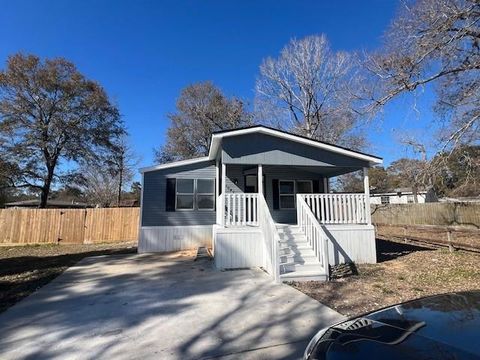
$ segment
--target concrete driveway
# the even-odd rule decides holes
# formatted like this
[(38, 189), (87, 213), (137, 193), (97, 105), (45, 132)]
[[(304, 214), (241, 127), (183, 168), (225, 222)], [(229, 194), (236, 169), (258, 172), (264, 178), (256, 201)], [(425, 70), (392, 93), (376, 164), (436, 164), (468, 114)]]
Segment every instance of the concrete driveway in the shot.
[(221, 271), (214, 270), (209, 260), (194, 261), (191, 256), (148, 254), (137, 255), (104, 256), (87, 258), (41, 289), (0, 315), (0, 358), (5, 359), (111, 359), (271, 359), (300, 358), (307, 343), (316, 330), (342, 319), (341, 315), (287, 285), (276, 285), (260, 270)]

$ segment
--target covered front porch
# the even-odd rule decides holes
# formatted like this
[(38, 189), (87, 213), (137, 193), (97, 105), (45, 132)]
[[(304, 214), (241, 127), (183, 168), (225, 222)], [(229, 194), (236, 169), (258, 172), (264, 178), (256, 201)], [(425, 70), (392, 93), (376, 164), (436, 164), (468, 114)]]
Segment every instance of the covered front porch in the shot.
[[(371, 225), (370, 214), (368, 168), (338, 168), (295, 166), (282, 166), (255, 164), (242, 165), (234, 164), (220, 164), (217, 161), (216, 202), (217, 225), (225, 227), (258, 226), (258, 197), (263, 196), (273, 219), (275, 223), (288, 224), (298, 224), (297, 196), (306, 202), (321, 225), (346, 225), (350, 224), (363, 225)], [(363, 171), (364, 193), (332, 193), (330, 187), (331, 178), (358, 170)]]
[[(305, 280), (327, 280), (329, 276), (329, 265), (347, 262), (375, 262), (375, 239), (370, 214), (368, 168), (279, 165), (247, 164), (228, 164), (217, 161), (216, 210), (217, 224), (214, 228), (213, 245), (216, 265), (220, 268), (238, 268), (258, 266), (262, 267), (278, 281)], [(363, 172), (364, 193), (332, 193), (330, 187), (332, 177), (358, 170)]]

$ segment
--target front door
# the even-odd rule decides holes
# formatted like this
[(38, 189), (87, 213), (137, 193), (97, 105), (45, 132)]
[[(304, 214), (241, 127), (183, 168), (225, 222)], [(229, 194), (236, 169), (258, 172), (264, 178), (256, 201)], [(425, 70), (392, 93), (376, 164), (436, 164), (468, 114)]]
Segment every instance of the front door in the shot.
[[(245, 175), (245, 185), (244, 192), (247, 193), (258, 193), (258, 186), (257, 175)], [(263, 176), (263, 192), (265, 195), (265, 176)]]

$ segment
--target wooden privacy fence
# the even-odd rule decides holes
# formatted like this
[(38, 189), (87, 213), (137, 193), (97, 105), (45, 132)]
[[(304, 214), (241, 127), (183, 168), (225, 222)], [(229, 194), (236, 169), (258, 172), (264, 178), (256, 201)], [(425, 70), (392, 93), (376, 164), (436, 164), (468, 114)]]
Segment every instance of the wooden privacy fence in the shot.
[(480, 229), (467, 228), (462, 226), (447, 226), (425, 225), (403, 225), (381, 224), (375, 224), (377, 236), (381, 238), (402, 240), (407, 241), (417, 241), (442, 246), (447, 246), (452, 250), (456, 248), (466, 250), (480, 252)]
[(464, 203), (427, 203), (423, 204), (398, 204), (372, 205), (372, 221), (376, 228), (377, 236), (389, 239), (400, 239), (423, 242), (443, 246), (447, 246), (451, 249), (456, 248), (473, 251), (480, 251), (480, 204)]
[(399, 204), (373, 205), (371, 210), (372, 216), (372, 223), (377, 224), (406, 225), (432, 225), (455, 226), (463, 226), (473, 228), (480, 228), (480, 204), (468, 203), (426, 203), (424, 204)]
[(140, 208), (107, 208), (103, 209), (0, 209), (0, 244), (31, 244), (54, 243), (74, 243), (81, 244), (111, 242), (117, 242), (136, 241), (138, 237), (139, 220)]

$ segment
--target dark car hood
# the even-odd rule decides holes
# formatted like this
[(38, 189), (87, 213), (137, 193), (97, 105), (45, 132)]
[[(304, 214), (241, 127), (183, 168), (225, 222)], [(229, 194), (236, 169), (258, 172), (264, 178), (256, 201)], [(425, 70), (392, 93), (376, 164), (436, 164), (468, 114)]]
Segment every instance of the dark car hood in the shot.
[(358, 318), (341, 323), (327, 330), (318, 343), (316, 349), (317, 358), (330, 360), (347, 359), (480, 359), (480, 291), (440, 295), (416, 300), (371, 313)]

